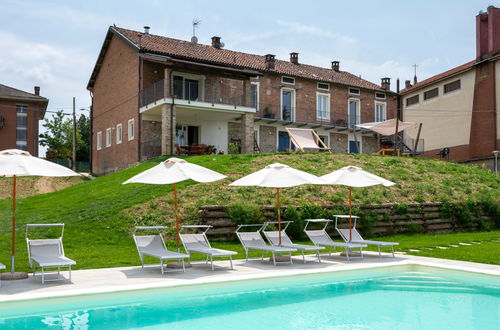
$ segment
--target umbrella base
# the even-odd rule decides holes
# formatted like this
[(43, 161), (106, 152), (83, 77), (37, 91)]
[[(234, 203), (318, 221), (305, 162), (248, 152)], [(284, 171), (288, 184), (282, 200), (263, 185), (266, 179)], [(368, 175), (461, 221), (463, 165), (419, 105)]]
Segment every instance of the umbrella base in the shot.
[(28, 273), (24, 272), (8, 272), (0, 275), (2, 281), (3, 280), (16, 280), (27, 279), (28, 277)]
[[(177, 269), (181, 269), (183, 268), (182, 263), (177, 262), (167, 263), (166, 266), (168, 268)], [(191, 268), (192, 266), (190, 262), (186, 262), (185, 264), (184, 262), (184, 267), (187, 268)]]
[[(290, 262), (290, 259), (291, 257), (287, 255), (286, 256), (282, 255), (277, 255), (275, 256), (276, 262)], [(272, 255), (269, 259), (269, 261), (273, 262), (273, 260)]]

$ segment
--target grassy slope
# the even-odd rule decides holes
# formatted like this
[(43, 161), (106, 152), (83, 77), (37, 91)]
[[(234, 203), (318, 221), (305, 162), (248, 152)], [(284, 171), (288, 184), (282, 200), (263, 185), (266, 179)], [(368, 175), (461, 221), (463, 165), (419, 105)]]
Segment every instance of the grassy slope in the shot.
[[(67, 254), (78, 261), (78, 268), (106, 267), (137, 264), (138, 260), (130, 235), (130, 231), (137, 214), (148, 213), (168, 214), (166, 222), (171, 222), (171, 186), (134, 184), (130, 185), (120, 185), (128, 178), (156, 164), (159, 160), (152, 160), (123, 171), (90, 181), (78, 184), (60, 191), (21, 199), (18, 204), (17, 249), (17, 269), (28, 269), (24, 237), (25, 223), (66, 222), (65, 245)], [(494, 189), (500, 184), (499, 178), (482, 170), (455, 164), (429, 160), (383, 157), (364, 155), (308, 154), (296, 155), (281, 154), (277, 155), (228, 155), (191, 157), (190, 161), (229, 175), (223, 184), (275, 161), (279, 161), (315, 174), (321, 175), (348, 164), (359, 165), (368, 170), (397, 182), (399, 187), (387, 189), (376, 187), (370, 190), (356, 189), (353, 197), (362, 202), (381, 202), (417, 199), (432, 200), (434, 196), (449, 196), (455, 200), (478, 194), (498, 194)], [(269, 190), (256, 188), (230, 188), (220, 183), (196, 185), (191, 182), (183, 182), (179, 186), (183, 202), (192, 210), (196, 205), (227, 202), (240, 198), (251, 199), (259, 204), (272, 203), (273, 195)], [(299, 187), (285, 190), (284, 204), (292, 205), (305, 198), (319, 203), (343, 200), (345, 189), (329, 187)], [(0, 261), (8, 262), (10, 249), (10, 204), (7, 198), (0, 201)]]

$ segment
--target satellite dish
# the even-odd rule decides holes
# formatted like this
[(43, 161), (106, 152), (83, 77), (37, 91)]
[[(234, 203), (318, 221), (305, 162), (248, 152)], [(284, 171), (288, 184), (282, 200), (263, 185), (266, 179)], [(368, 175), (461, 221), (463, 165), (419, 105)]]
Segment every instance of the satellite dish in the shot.
[(224, 48), (225, 44), (226, 43), (222, 42), (220, 44), (220, 48)]
[(197, 44), (198, 42), (198, 38), (195, 36), (194, 35), (191, 39), (191, 42)]

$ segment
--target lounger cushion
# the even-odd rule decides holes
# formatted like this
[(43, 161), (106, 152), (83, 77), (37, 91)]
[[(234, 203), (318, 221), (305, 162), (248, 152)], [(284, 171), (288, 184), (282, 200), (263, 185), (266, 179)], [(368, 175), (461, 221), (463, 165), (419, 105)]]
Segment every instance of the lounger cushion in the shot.
[(281, 245), (279, 245), (279, 231), (264, 231), (264, 235), (266, 236), (273, 246), (277, 246), (293, 248), (304, 251), (317, 251), (321, 249), (324, 249), (324, 247), (311, 245), (297, 244), (293, 243), (285, 231), (282, 231), (281, 240)]
[(399, 243), (395, 242), (376, 241), (368, 240), (352, 240), (351, 242), (355, 243), (373, 245), (388, 246), (392, 246), (399, 245)]
[(189, 255), (182, 253), (176, 253), (178, 252), (171, 251), (164, 249), (152, 250), (154, 249), (140, 249), (140, 253), (144, 255), (155, 257), (161, 259), (182, 259), (187, 258), (190, 256)]
[(250, 249), (266, 251), (271, 251), (280, 253), (283, 252), (293, 252), (297, 249), (287, 247), (271, 246), (267, 245), (259, 232), (238, 232), (238, 236), (241, 242), (245, 248)]
[(324, 247), (322, 246), (315, 246), (311, 245), (297, 244), (294, 243), (290, 244), (283, 244), (280, 246), (285, 247), (294, 248), (298, 250), (309, 251), (316, 251), (324, 249)]
[(30, 260), (34, 261), (39, 265), (45, 267), (49, 267), (66, 266), (75, 265), (76, 262), (64, 256), (62, 246), (62, 241), (59, 239), (39, 239), (35, 240), (30, 240), (28, 241), (30, 249)]
[(190, 257), (186, 254), (179, 253), (172, 251), (167, 250), (164, 245), (163, 241), (160, 235), (139, 235), (134, 237), (135, 242), (138, 249), (141, 254), (150, 256), (155, 257), (161, 259), (180, 259), (187, 258)]
[(45, 267), (69, 266), (77, 264), (76, 263), (76, 262), (66, 257), (62, 256), (52, 256), (54, 257), (48, 256), (33, 256), (32, 255), (31, 260), (35, 262), (40, 266)]
[[(356, 228), (352, 228), (351, 233), (351, 235), (349, 229), (337, 229), (337, 230), (342, 237), (346, 241), (351, 241), (349, 242), (364, 244), (382, 246), (392, 246), (399, 245), (399, 243), (393, 242), (376, 241), (370, 240), (364, 240)], [(352, 238), (353, 239), (349, 240), (350, 234), (351, 236), (352, 234)]]
[(238, 252), (233, 251), (211, 248), (194, 248), (189, 250), (190, 254), (191, 252), (205, 254), (211, 256), (225, 256), (236, 255), (237, 253)]
[(259, 250), (266, 251), (278, 252), (279, 253), (284, 252), (288, 253), (289, 252), (293, 252), (297, 251), (297, 249), (289, 247), (272, 246), (252, 245), (246, 245), (246, 248), (249, 249)]

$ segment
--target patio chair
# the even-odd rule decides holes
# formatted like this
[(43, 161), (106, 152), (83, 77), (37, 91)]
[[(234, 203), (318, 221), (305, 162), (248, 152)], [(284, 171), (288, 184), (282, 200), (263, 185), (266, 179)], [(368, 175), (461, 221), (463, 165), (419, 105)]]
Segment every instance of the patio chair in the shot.
[[(55, 271), (46, 273), (46, 269), (53, 269), (57, 268), (57, 275), (60, 275), (61, 267), (67, 267), (69, 275), (68, 280), (71, 283), (71, 266), (76, 264), (76, 262), (66, 257), (64, 253), (63, 244), (64, 224), (27, 224), (26, 229), (26, 239), (28, 251), (29, 262), (30, 266), (33, 270), (33, 276), (36, 276), (36, 266), (41, 267), (41, 276), (42, 284), (49, 281), (54, 281), (65, 280), (65, 278), (47, 279), (44, 276), (55, 274)], [(61, 236), (53, 239), (29, 239), (29, 229), (36, 227), (61, 227)]]
[[(346, 257), (348, 261), (355, 256), (349, 256), (350, 252), (355, 249), (359, 249), (360, 258), (364, 258), (363, 257), (362, 249), (368, 245), (355, 243), (345, 242), (337, 242), (332, 240), (332, 239), (326, 231), (326, 227), (333, 221), (328, 219), (306, 219), (306, 225), (304, 231), (313, 244), (317, 246), (329, 247), (329, 254), (331, 257), (332, 248), (336, 249), (337, 247), (342, 248), (345, 250)], [(308, 225), (312, 223), (320, 223), (324, 224), (324, 228), (317, 230), (308, 230)]]
[(203, 233), (189, 234), (180, 234), (180, 238), (184, 247), (184, 248), (189, 255), (189, 259), (192, 253), (197, 253), (206, 255), (206, 264), (210, 258), (210, 260), (212, 271), (214, 271), (214, 267), (213, 260), (214, 257), (229, 257), (230, 263), (230, 269), (233, 269), (232, 256), (237, 254), (237, 252), (227, 250), (212, 248), (210, 243), (205, 233), (213, 226), (207, 225), (191, 225), (189, 226), (182, 226), (182, 229), (204, 229)]
[(373, 245), (377, 246), (379, 255), (379, 257), (382, 257), (381, 252), (381, 247), (390, 247), (392, 252), (392, 257), (395, 257), (394, 250), (394, 246), (400, 244), (396, 242), (377, 241), (369, 240), (364, 240), (356, 228), (356, 223), (359, 216), (352, 216), (352, 219), (354, 219), (354, 223), (352, 229), (351, 228), (352, 239), (350, 239), (350, 234), (348, 228), (338, 228), (337, 223), (337, 219), (348, 219), (350, 215), (335, 215), (334, 217), (336, 218), (335, 225), (337, 231), (344, 240), (346, 242), (356, 243), (360, 244)]
[(293, 243), (287, 234), (286, 231), (287, 228), (292, 221), (282, 221), (281, 223), (286, 226), (281, 230), (281, 245), (279, 239), (279, 230), (271, 231), (265, 229), (270, 225), (274, 225), (278, 222), (266, 222), (262, 230), (263, 234), (272, 245), (275, 246), (294, 248), (301, 251), (304, 263), (306, 263), (305, 252), (314, 251), (318, 259), (318, 262), (321, 262), (319, 251), (325, 248), (322, 246), (311, 245), (297, 244)]
[[(161, 274), (168, 272), (176, 272), (181, 271), (185, 272), (185, 264), (184, 259), (189, 257), (189, 255), (167, 250), (161, 232), (168, 227), (163, 226), (136, 226), (133, 235), (134, 240), (141, 262), (143, 268), (146, 266), (157, 266), (155, 265), (148, 265), (144, 263), (144, 257), (148, 256), (160, 259)], [(182, 269), (165, 270), (164, 262), (169, 260), (176, 260), (182, 264)], [(160, 232), (155, 235), (139, 235), (135, 234), (140, 230), (159, 230)]]
[[(288, 263), (293, 264), (291, 256), (291, 253), (297, 251), (297, 249), (289, 247), (269, 245), (265, 242), (260, 233), (263, 228), (263, 224), (250, 224), (248, 225), (239, 225), (235, 233), (243, 246), (246, 254), (246, 260), (248, 263), (248, 254), (250, 250), (262, 251), (262, 261), (264, 258), (264, 252), (271, 252), (274, 266), (278, 263)], [(276, 261), (276, 252), (280, 255), (285, 254), (289, 254), (289, 262)], [(257, 231), (249, 232), (241, 232), (240, 229), (246, 227), (257, 227), (257, 226), (261, 228)]]

